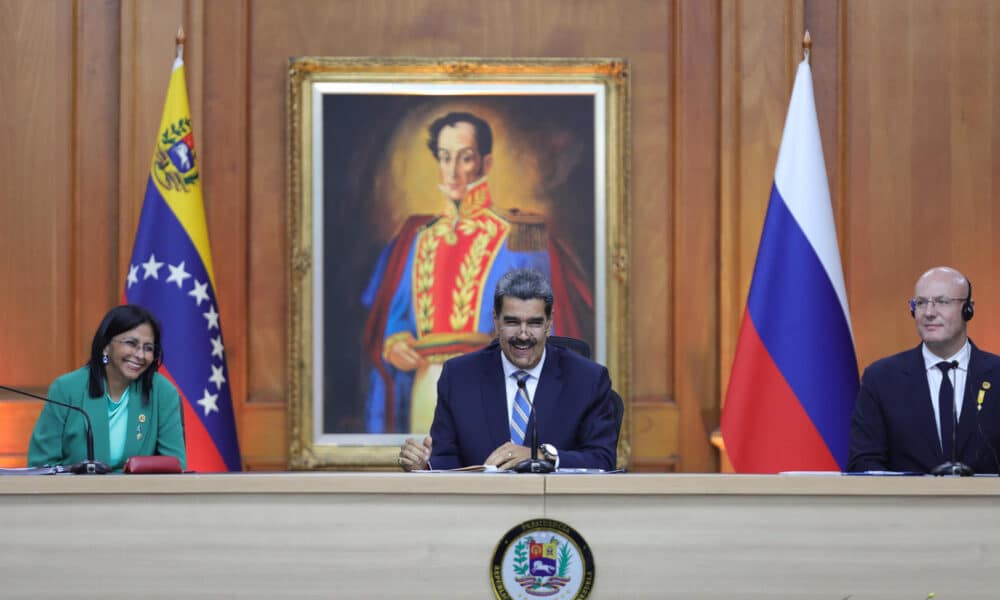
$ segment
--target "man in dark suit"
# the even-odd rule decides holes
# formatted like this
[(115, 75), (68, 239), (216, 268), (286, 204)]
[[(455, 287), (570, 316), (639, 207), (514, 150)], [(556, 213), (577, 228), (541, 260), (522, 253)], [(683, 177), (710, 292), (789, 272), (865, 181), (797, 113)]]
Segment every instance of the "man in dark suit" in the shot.
[(541, 273), (526, 268), (506, 273), (497, 284), (493, 305), (494, 326), (498, 339), (485, 348), (447, 361), (437, 383), (438, 399), (429, 436), (422, 443), (410, 438), (401, 446), (398, 462), (404, 470), (449, 469), (481, 464), (507, 469), (530, 457), (532, 437), (529, 421), (536, 417), (540, 453), (559, 467), (614, 469), (618, 434), (607, 369), (569, 350), (545, 342), (552, 326), (553, 294), (550, 283)]
[(873, 470), (958, 473), (961, 465), (949, 467), (960, 462), (978, 473), (997, 473), (1000, 469), (997, 448), (1000, 443), (1000, 396), (996, 385), (1000, 383), (1000, 357), (977, 348), (967, 337), (967, 322), (975, 315), (971, 283), (957, 270), (947, 267), (936, 267), (924, 273), (917, 282), (910, 308), (922, 344), (915, 348), (877, 361), (865, 370), (852, 420), (848, 471)]

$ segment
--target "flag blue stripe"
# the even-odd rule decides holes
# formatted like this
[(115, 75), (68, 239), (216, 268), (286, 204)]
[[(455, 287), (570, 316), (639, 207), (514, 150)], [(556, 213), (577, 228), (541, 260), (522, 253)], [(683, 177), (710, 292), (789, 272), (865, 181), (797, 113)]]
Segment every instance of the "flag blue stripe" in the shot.
[[(221, 327), (209, 329), (207, 320), (203, 315), (213, 306), (218, 313), (218, 304), (205, 267), (189, 236), (150, 178), (136, 236), (131, 265), (140, 265), (137, 284), (126, 282), (126, 297), (129, 302), (145, 306), (160, 320), (165, 365), (207, 430), (229, 469), (241, 470), (241, 460), (233, 426), (234, 418), (230, 392), (228, 368), (224, 357), (212, 356), (212, 338), (222, 338)], [(167, 265), (179, 265), (183, 260), (184, 270), (192, 276), (185, 278), (180, 289), (175, 282), (167, 282), (170, 271)], [(147, 261), (152, 253), (163, 265), (156, 278), (145, 278), (141, 264)], [(206, 393), (218, 394), (217, 410), (207, 414), (197, 402)], [(208, 298), (199, 304), (191, 294), (195, 280), (205, 285)], [(221, 368), (225, 381), (221, 386), (211, 381), (212, 367)]]
[(749, 314), (765, 347), (842, 468), (846, 466), (851, 411), (858, 391), (856, 360), (852, 337), (841, 304), (817, 254), (788, 209), (778, 189), (773, 186), (748, 299)]

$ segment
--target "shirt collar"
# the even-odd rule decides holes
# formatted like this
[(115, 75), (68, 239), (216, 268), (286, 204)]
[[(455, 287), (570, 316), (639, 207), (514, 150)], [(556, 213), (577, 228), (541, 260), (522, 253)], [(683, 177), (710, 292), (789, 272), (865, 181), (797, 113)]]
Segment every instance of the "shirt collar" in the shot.
[(516, 371), (523, 370), (536, 379), (540, 379), (540, 374), (546, 358), (547, 352), (547, 348), (543, 348), (543, 354), (537, 365), (531, 369), (521, 369), (512, 363), (506, 356), (501, 347), (501, 359), (505, 378), (510, 378)]
[(925, 364), (925, 369), (928, 371), (936, 367), (937, 364), (943, 361), (945, 362), (958, 361), (958, 368), (964, 371), (968, 370), (971, 353), (971, 346), (968, 338), (964, 345), (953, 355), (944, 359), (935, 355), (927, 348), (926, 344), (921, 344), (922, 354)]

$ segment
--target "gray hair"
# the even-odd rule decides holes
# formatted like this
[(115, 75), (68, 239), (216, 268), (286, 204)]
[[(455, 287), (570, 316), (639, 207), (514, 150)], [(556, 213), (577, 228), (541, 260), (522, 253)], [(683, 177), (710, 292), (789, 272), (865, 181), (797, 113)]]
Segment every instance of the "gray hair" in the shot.
[(506, 273), (498, 281), (494, 295), (494, 315), (500, 315), (504, 298), (508, 296), (524, 300), (541, 299), (544, 303), (545, 313), (547, 318), (551, 317), (554, 296), (551, 285), (546, 276), (537, 270), (524, 268), (513, 270)]

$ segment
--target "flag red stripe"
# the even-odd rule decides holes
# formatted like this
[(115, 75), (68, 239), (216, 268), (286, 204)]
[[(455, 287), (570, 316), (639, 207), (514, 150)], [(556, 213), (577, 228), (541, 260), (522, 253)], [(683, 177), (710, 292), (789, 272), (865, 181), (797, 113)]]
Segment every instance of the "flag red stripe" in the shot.
[(727, 453), (736, 471), (743, 473), (771, 473), (790, 470), (841, 470), (822, 437), (767, 351), (758, 334), (748, 310), (743, 316), (734, 363), (729, 386), (729, 390), (751, 390), (752, 401), (728, 402), (722, 415), (721, 428)]
[(178, 391), (181, 398), (185, 435), (185, 443), (188, 470), (199, 472), (225, 472), (229, 470), (210, 435), (199, 418), (190, 402), (185, 396), (164, 365), (157, 371), (168, 379)]

